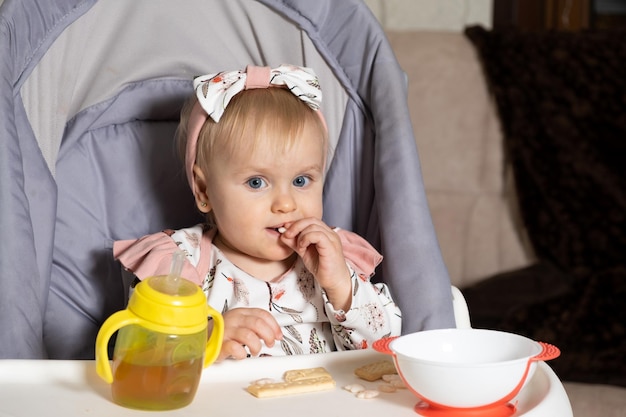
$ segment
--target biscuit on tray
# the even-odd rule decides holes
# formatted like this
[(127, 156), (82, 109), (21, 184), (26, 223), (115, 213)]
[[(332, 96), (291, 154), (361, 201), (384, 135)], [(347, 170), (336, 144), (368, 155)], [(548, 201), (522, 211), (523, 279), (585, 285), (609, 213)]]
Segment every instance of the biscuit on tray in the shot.
[(380, 361), (369, 363), (359, 367), (355, 369), (354, 373), (360, 378), (369, 381), (375, 381), (381, 379), (385, 375), (393, 374), (397, 374), (397, 371), (392, 361), (388, 360), (380, 360)]
[(276, 382), (259, 381), (251, 384), (246, 388), (248, 392), (258, 398), (266, 398), (321, 391), (328, 390), (335, 388), (336, 383), (330, 374), (323, 368), (311, 368), (292, 370), (286, 371), (283, 377), (284, 381)]

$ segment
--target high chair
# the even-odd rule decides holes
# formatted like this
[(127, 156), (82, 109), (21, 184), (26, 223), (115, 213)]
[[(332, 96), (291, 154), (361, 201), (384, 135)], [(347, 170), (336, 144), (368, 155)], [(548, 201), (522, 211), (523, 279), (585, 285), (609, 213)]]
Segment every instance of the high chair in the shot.
[(456, 328), (471, 328), (471, 322), (469, 310), (465, 299), (460, 289), (454, 286), (451, 287), (452, 293), (453, 309), (454, 313), (455, 321)]
[(133, 0), (3, 0), (0, 10), (2, 91), (0, 133), (0, 228), (6, 238), (0, 249), (0, 358), (93, 358), (95, 334), (106, 317), (125, 306), (120, 267), (111, 257), (111, 242), (196, 223), (200, 220), (175, 153), (172, 140), (183, 100), (192, 92), (192, 76), (253, 65), (276, 66), (284, 62), (313, 67), (319, 76), (324, 93), (323, 107), (334, 151), (328, 171), (324, 202), (324, 219), (328, 224), (354, 231), (369, 240), (386, 257), (375, 278), (388, 283), (403, 313), (403, 332), (454, 326), (450, 281), (438, 247), (423, 188), (420, 166), (406, 102), (406, 79), (379, 24), (361, 0), (299, 0)]

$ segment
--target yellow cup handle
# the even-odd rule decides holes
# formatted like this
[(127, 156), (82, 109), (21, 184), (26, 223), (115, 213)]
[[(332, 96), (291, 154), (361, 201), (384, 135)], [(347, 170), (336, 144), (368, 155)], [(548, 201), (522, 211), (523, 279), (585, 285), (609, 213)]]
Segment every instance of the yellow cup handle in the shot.
[(137, 324), (144, 321), (128, 310), (121, 310), (110, 316), (103, 324), (98, 333), (96, 340), (96, 350), (95, 354), (96, 370), (99, 376), (109, 384), (113, 382), (113, 377), (108, 355), (108, 344), (109, 340), (116, 331), (125, 326), (132, 324)]
[(204, 363), (203, 365), (205, 368), (212, 364), (217, 358), (221, 350), (221, 346), (223, 341), (224, 329), (224, 323), (222, 315), (210, 306), (208, 306), (208, 314), (213, 320), (213, 327), (211, 335), (206, 345)]

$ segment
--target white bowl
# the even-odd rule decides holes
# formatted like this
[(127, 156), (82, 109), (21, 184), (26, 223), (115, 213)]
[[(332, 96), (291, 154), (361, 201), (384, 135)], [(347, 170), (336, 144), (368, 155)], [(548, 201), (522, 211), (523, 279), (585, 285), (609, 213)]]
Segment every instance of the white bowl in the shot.
[(473, 408), (507, 404), (530, 378), (536, 369), (536, 361), (551, 359), (558, 356), (559, 352), (554, 346), (534, 341), (520, 335), (500, 331), (471, 329), (446, 329), (423, 331), (406, 335), (390, 340), (377, 341), (374, 345), (375, 349), (393, 356), (396, 367), (403, 380), (416, 396), (433, 407), (454, 408)]

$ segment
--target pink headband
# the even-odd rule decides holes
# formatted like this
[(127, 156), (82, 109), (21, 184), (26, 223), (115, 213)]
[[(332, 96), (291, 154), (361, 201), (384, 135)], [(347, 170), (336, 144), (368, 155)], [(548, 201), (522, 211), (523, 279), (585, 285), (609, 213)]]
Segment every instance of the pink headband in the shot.
[[(193, 178), (193, 167), (195, 163), (198, 137), (202, 128), (208, 117), (212, 118), (216, 123), (220, 120), (229, 102), (235, 95), (244, 90), (259, 88), (278, 87), (285, 87), (314, 110), (319, 110), (322, 97), (318, 79), (313, 70), (308, 68), (291, 65), (282, 65), (276, 68), (249, 66), (243, 71), (223, 72), (196, 77), (193, 82), (194, 87), (198, 101), (192, 109), (188, 122), (186, 150), (185, 155), (187, 180), (195, 195), (195, 186)], [(323, 121), (323, 115), (318, 112)]]

